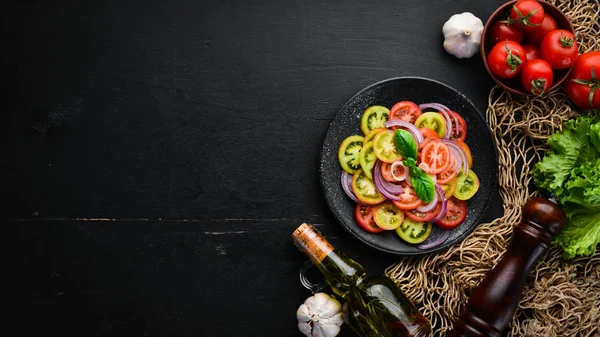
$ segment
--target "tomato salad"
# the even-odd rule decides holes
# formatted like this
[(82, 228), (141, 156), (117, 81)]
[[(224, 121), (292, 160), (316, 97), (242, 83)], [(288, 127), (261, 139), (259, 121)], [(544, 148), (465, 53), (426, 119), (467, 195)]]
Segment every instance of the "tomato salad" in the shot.
[[(419, 105), (409, 101), (400, 101), (390, 108), (378, 105), (370, 106), (362, 114), (360, 123), (361, 135), (352, 135), (344, 139), (338, 150), (338, 159), (342, 169), (341, 184), (347, 196), (356, 202), (355, 218), (359, 226), (368, 233), (377, 233), (394, 230), (402, 240), (423, 249), (432, 248), (442, 243), (448, 236), (448, 232), (462, 223), (467, 215), (467, 202), (479, 189), (479, 179), (472, 169), (472, 154), (465, 140), (468, 126), (460, 114), (439, 103), (427, 103)], [(445, 231), (434, 243), (422, 244), (432, 233), (433, 225)]]

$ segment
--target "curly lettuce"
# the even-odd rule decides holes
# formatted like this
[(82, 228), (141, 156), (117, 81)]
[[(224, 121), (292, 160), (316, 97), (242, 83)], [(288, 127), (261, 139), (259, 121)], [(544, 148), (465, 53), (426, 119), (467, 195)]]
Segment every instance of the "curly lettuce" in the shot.
[(534, 180), (538, 187), (552, 193), (556, 196), (565, 212), (569, 221), (567, 225), (552, 243), (563, 248), (565, 258), (570, 258), (593, 255), (600, 240), (600, 116), (581, 116), (576, 119), (565, 122), (562, 131), (554, 133), (548, 141), (550, 149), (541, 161), (537, 162), (532, 171)]

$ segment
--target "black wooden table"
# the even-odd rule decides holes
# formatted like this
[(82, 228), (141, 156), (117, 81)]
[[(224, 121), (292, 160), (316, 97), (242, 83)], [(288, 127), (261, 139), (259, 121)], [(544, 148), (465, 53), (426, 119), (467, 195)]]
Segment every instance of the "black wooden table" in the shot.
[[(2, 124), (0, 151), (0, 184), (5, 303), (10, 313), (3, 317), (19, 336), (77, 334), (83, 336), (297, 336), (295, 310), (310, 293), (299, 284), (298, 271), (305, 258), (291, 243), (290, 233), (302, 222), (314, 223), (341, 250), (361, 262), (369, 273), (380, 273), (398, 259), (364, 246), (338, 225), (326, 205), (319, 182), (318, 165), (320, 149), (329, 124), (340, 106), (363, 87), (393, 76), (423, 76), (443, 82), (466, 94), (483, 113), (492, 84), (478, 56), (461, 61), (443, 51), (441, 26), (453, 14), (469, 11), (485, 20), (502, 1), (448, 1), (392, 0), (378, 1), (156, 1), (29, 1), (16, 2), (3, 10), (4, 22)], [(497, 198), (484, 222), (499, 216), (500, 206)], [(340, 336), (354, 335), (346, 326)]]

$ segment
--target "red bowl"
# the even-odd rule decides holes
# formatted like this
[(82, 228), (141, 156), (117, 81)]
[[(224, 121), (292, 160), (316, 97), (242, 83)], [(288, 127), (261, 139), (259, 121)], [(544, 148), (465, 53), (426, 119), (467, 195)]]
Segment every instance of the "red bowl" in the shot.
[[(514, 0), (508, 2), (501, 6), (495, 11), (491, 15), (484, 26), (480, 46), (480, 53), (485, 67), (488, 73), (496, 83), (509, 92), (520, 95), (534, 95), (525, 91), (522, 86), (519, 76), (511, 79), (504, 79), (496, 76), (490, 69), (487, 61), (487, 57), (493, 46), (489, 41), (488, 30), (495, 21), (506, 19), (512, 7), (518, 0)], [(554, 5), (544, 1), (537, 0), (543, 7), (544, 11), (552, 16), (556, 19), (559, 29), (563, 29), (575, 34), (574, 29), (570, 21), (561, 10)], [(567, 78), (573, 67), (561, 70), (554, 70), (554, 84), (546, 91), (552, 91), (563, 83)]]

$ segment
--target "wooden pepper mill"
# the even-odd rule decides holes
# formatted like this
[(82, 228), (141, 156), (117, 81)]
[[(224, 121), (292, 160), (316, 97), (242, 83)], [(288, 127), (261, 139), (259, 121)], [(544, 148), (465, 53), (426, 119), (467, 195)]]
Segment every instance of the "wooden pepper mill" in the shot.
[(553, 238), (562, 228), (566, 222), (566, 217), (561, 208), (551, 201), (541, 198), (533, 198), (528, 200), (523, 209), (523, 215), (520, 224), (515, 227), (512, 239), (504, 255), (498, 264), (490, 271), (486, 277), (474, 290), (469, 300), (465, 310), (454, 324), (454, 329), (449, 333), (448, 337), (500, 337), (512, 318), (520, 299), (523, 287), (531, 270), (535, 263), (548, 249)]

